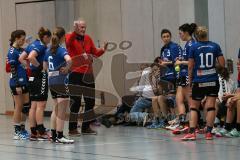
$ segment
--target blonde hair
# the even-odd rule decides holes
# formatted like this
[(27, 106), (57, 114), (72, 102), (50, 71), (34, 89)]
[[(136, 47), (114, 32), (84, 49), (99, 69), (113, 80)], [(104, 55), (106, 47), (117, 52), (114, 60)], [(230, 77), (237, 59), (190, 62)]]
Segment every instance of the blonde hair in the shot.
[(56, 27), (55, 31), (53, 33), (52, 40), (52, 44), (50, 49), (52, 54), (56, 54), (57, 49), (60, 43), (61, 38), (64, 36), (65, 36), (65, 32), (64, 28), (60, 27)]
[(208, 38), (208, 31), (207, 27), (203, 26), (198, 26), (195, 32), (195, 38), (196, 36), (197, 40), (200, 40)]

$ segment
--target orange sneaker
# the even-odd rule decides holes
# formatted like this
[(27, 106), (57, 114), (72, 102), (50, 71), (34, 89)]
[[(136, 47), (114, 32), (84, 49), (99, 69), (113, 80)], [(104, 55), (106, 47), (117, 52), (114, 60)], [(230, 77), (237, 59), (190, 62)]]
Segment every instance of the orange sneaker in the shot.
[(195, 141), (196, 139), (196, 134), (194, 133), (190, 133), (186, 134), (182, 139), (181, 137), (181, 140), (186, 141)]
[(212, 133), (208, 132), (205, 134), (205, 139), (208, 140), (213, 140), (213, 136)]
[(179, 134), (188, 133), (189, 131), (189, 127), (187, 126), (183, 126), (182, 125), (178, 126), (174, 131), (173, 129), (172, 134), (176, 134), (174, 135)]

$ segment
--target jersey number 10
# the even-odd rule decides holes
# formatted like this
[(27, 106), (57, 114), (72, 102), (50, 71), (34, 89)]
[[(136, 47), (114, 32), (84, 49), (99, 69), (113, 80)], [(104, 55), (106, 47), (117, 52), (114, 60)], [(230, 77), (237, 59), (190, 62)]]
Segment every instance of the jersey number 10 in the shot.
[(199, 55), (201, 59), (201, 63), (200, 68), (206, 68), (207, 67), (208, 68), (213, 67), (213, 53), (205, 53), (207, 54), (202, 53)]

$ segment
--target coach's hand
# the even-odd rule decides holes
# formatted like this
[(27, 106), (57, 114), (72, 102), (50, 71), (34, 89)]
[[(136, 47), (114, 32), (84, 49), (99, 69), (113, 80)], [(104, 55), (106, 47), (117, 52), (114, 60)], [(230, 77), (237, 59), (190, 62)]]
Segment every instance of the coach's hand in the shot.
[(108, 46), (108, 42), (106, 41), (105, 40), (103, 50), (106, 51)]

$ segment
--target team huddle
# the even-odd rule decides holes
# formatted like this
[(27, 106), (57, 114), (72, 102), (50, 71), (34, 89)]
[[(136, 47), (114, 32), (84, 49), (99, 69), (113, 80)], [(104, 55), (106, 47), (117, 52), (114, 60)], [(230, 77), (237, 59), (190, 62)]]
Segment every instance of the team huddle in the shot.
[[(70, 104), (70, 97), (73, 102), (71, 106), (71, 112), (69, 124), (69, 135), (78, 136), (81, 134), (77, 130), (78, 117), (77, 117), (81, 103), (81, 97), (77, 96), (70, 96), (67, 84), (76, 85), (80, 83), (84, 86), (88, 87), (90, 91), (84, 90), (83, 94), (86, 105), (85, 108), (85, 112), (91, 111), (95, 104), (95, 94), (94, 90), (95, 86), (93, 79), (91, 64), (93, 56), (97, 57), (102, 55), (107, 47), (107, 43), (105, 43), (103, 48), (96, 48), (88, 35), (85, 35), (86, 25), (84, 21), (78, 21), (74, 23), (74, 32), (70, 33), (66, 35), (64, 28), (57, 26), (52, 34), (48, 29), (41, 27), (38, 33), (38, 39), (31, 43), (24, 49), (22, 47), (25, 43), (26, 34), (24, 30), (17, 30), (12, 32), (10, 42), (10, 48), (7, 56), (6, 67), (6, 71), (10, 73), (10, 81), (9, 83), (15, 106), (13, 119), (15, 131), (13, 139), (20, 140), (18, 139), (43, 140), (50, 140), (57, 143), (74, 143), (74, 140), (67, 138), (63, 133), (66, 111)], [(51, 116), (51, 133), (44, 127), (44, 112), (48, 97), (48, 90), (49, 88), (54, 102), (53, 110)], [(91, 121), (87, 120), (82, 123), (82, 134), (96, 134), (96, 132), (90, 128)], [(25, 128), (25, 122), (27, 113), (29, 112), (29, 123), (31, 134), (28, 134)], [(59, 92), (56, 86), (65, 86)], [(81, 61), (73, 61), (71, 57), (77, 57), (75, 58)], [(84, 57), (77, 56), (79, 51)], [(64, 47), (65, 41), (67, 46), (68, 50)], [(50, 48), (46, 46), (51, 42)], [(71, 68), (72, 74), (68, 75)], [(88, 95), (84, 95), (86, 91)]]
[[(88, 116), (83, 116), (82, 132), (80, 133), (77, 128), (78, 122), (78, 114), (81, 102), (81, 96), (83, 95), (85, 103), (85, 112), (94, 117), (93, 107), (95, 106), (95, 87), (92, 64), (93, 62), (93, 57), (98, 57), (104, 54), (108, 44), (105, 42), (103, 48), (96, 48), (89, 36), (85, 34), (86, 26), (85, 21), (78, 21), (74, 23), (74, 32), (66, 34), (64, 28), (57, 26), (52, 34), (48, 29), (41, 27), (38, 33), (38, 39), (31, 43), (26, 48), (22, 48), (25, 43), (26, 34), (24, 30), (17, 30), (12, 32), (10, 40), (10, 47), (7, 56), (6, 69), (10, 74), (10, 79), (9, 83), (15, 106), (13, 119), (14, 125), (14, 135), (13, 139), (18, 140), (24, 139), (37, 140), (50, 140), (55, 143), (73, 143), (75, 141), (63, 135), (65, 117), (68, 106), (70, 109), (69, 136), (78, 136), (81, 134), (97, 134), (89, 125), (96, 119), (87, 120)], [(206, 124), (204, 130), (206, 140), (213, 140), (214, 123), (220, 109), (216, 110), (216, 104), (223, 104), (227, 111), (226, 115), (221, 115), (219, 119), (225, 116), (225, 127), (215, 134), (220, 135), (240, 136), (240, 115), (238, 89), (235, 93), (226, 90), (226, 87), (221, 86), (220, 82), (228, 81), (229, 76), (223, 76), (229, 72), (225, 67), (225, 60), (219, 45), (208, 40), (208, 31), (206, 27), (198, 26), (195, 24), (184, 24), (179, 27), (179, 32), (181, 40), (186, 42), (184, 50), (177, 44), (171, 41), (171, 32), (167, 29), (163, 29), (161, 35), (164, 44), (161, 50), (160, 56), (156, 58), (150, 69), (150, 76), (145, 79), (149, 84), (151, 93), (143, 87), (141, 97), (136, 101), (131, 110), (130, 115), (130, 119), (140, 112), (143, 116), (143, 123), (146, 124), (146, 117), (142, 111), (147, 106), (152, 106), (154, 117), (152, 121), (146, 128), (162, 128), (166, 120), (166, 109), (162, 103), (165, 99), (172, 100), (172, 106), (176, 106), (177, 118), (170, 122), (167, 128), (173, 130), (173, 134), (187, 133), (181, 140), (196, 140), (196, 134), (198, 130), (199, 118), (199, 111), (200, 105), (205, 111)], [(54, 104), (51, 116), (51, 133), (44, 127), (44, 112), (48, 97), (48, 89), (50, 90)], [(163, 94), (159, 92), (159, 86), (161, 89), (161, 83), (173, 84), (173, 91), (169, 90), (167, 99)], [(84, 86), (79, 95), (72, 95), (70, 85)], [(232, 126), (233, 118), (233, 112), (235, 105), (237, 108), (237, 118), (235, 128)], [(30, 135), (25, 128), (26, 114), (29, 114), (29, 119)], [(140, 86), (146, 86), (144, 79), (141, 79)], [(219, 88), (223, 93), (219, 101)], [(188, 109), (189, 111), (189, 118), (187, 119)], [(70, 106), (70, 99), (73, 103)]]

